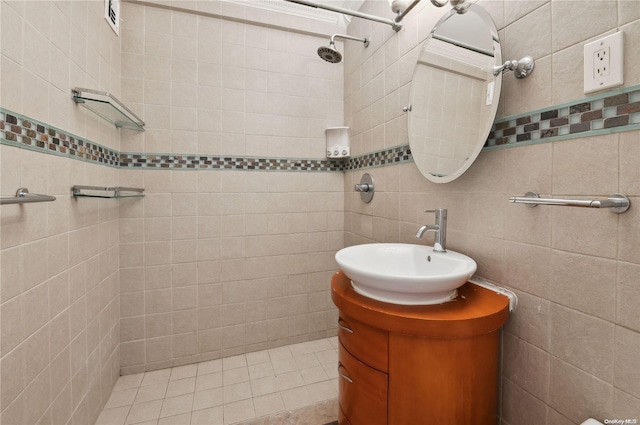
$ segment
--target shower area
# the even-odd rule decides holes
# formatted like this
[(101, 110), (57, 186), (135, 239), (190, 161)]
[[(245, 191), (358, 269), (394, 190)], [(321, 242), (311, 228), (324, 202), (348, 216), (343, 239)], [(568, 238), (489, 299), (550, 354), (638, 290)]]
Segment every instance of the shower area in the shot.
[[(103, 21), (103, 2), (6, 1), (0, 4), (2, 35), (2, 144), (0, 148), (2, 197), (14, 195), (19, 188), (56, 197), (55, 201), (1, 206), (1, 374), (1, 415), (3, 424), (93, 424), (104, 408), (121, 407), (111, 392), (131, 389), (131, 383), (157, 370), (156, 379), (172, 369), (189, 379), (193, 365), (223, 373), (222, 358), (251, 363), (249, 353), (268, 353), (292, 345), (292, 354), (335, 353), (337, 312), (330, 299), (329, 281), (336, 268), (333, 256), (344, 244), (344, 175), (339, 166), (325, 159), (325, 128), (344, 124), (343, 66), (320, 61), (315, 50), (345, 27), (329, 22), (225, 2), (122, 2), (119, 36)], [(110, 92), (144, 120), (144, 131), (117, 127), (72, 100), (71, 88), (83, 87)], [(124, 197), (74, 196), (70, 187), (79, 185), (144, 189), (143, 196)], [(330, 361), (318, 354), (316, 368)], [(278, 388), (292, 389), (318, 379), (308, 381)]]
[(131, 161), (121, 165), (119, 185), (145, 187), (145, 198), (120, 200), (120, 264), (121, 368), (125, 374), (209, 360), (333, 335), (336, 319), (326, 283), (335, 267), (331, 256), (343, 243), (343, 175), (324, 166), (324, 128), (342, 123), (343, 104), (341, 68), (334, 69), (318, 60), (310, 46), (319, 44), (318, 37), (244, 21), (251, 9), (213, 1), (224, 17), (211, 13), (200, 14), (128, 3), (124, 3), (122, 45), (122, 99), (136, 110), (144, 111), (145, 132), (121, 132), (120, 150)]

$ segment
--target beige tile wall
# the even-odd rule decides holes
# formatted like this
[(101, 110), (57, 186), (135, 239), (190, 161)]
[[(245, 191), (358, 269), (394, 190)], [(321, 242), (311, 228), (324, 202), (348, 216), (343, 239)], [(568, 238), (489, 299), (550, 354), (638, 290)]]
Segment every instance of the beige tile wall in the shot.
[[(635, 313), (640, 302), (640, 231), (637, 206), (640, 201), (638, 181), (640, 131), (482, 153), (467, 173), (453, 183), (442, 185), (429, 183), (412, 163), (368, 170), (376, 180), (376, 193), (371, 204), (363, 204), (351, 189), (363, 172), (347, 172), (345, 180), (345, 245), (378, 241), (415, 243), (416, 227), (434, 220), (424, 209), (449, 208), (448, 247), (472, 256), (478, 263), (478, 274), (517, 291), (520, 304), (504, 329), (501, 416), (503, 425), (579, 424), (590, 416), (599, 419), (638, 418), (640, 407), (639, 366), (640, 324)], [(640, 3), (631, 1), (480, 1), (495, 16), (508, 58), (532, 54), (537, 61), (534, 73), (521, 82), (508, 75), (504, 78), (501, 111), (506, 116), (583, 97), (581, 77), (583, 42), (620, 29), (625, 32), (625, 86), (639, 84), (636, 38), (640, 37)], [(368, 51), (347, 44), (345, 59), (345, 115), (347, 124), (357, 129), (354, 152), (361, 153), (406, 142), (406, 119), (398, 112), (408, 101), (410, 71), (416, 48), (425, 37), (431, 24), (442, 13), (427, 3), (411, 13), (404, 29), (398, 35), (381, 26), (354, 19), (348, 33), (360, 36), (372, 33), (372, 44)], [(550, 196), (600, 197), (621, 191), (631, 197), (633, 207), (620, 217), (605, 211), (547, 207), (529, 208), (508, 203), (506, 198), (532, 190)], [(362, 11), (384, 15), (385, 2), (366, 1)]]
[[(2, 196), (12, 196), (19, 187), (27, 187), (31, 192), (56, 195), (56, 202), (20, 205), (3, 205), (1, 210), (0, 243), (0, 422), (8, 424), (88, 424), (93, 422), (106, 402), (120, 370), (119, 329), (119, 210), (116, 202), (110, 200), (72, 199), (69, 194), (71, 184), (113, 185), (118, 183), (118, 171), (114, 169), (1, 145), (0, 190)], [(0, 5), (1, 54), (0, 59), (1, 74), (0, 103), (2, 107), (74, 133), (106, 146), (119, 149), (119, 133), (115, 128), (70, 100), (71, 88), (76, 86), (120, 92), (120, 41), (102, 19), (103, 7), (101, 2), (3, 1)]]
[[(533, 189), (549, 195), (600, 195), (621, 191), (638, 201), (637, 132), (485, 153), (459, 181), (445, 186), (430, 185), (410, 164), (373, 170), (379, 190), (371, 204), (363, 205), (350, 190), (360, 173), (269, 173), (149, 171), (124, 172), (2, 146), (2, 195), (22, 186), (58, 196), (56, 203), (3, 207), (1, 232), (2, 420), (8, 422), (90, 423), (108, 395), (121, 363), (125, 373), (201, 360), (332, 334), (335, 315), (327, 292), (334, 252), (343, 245), (371, 241), (411, 241), (416, 227), (427, 220), (422, 209), (445, 206), (450, 210), (449, 246), (476, 258), (481, 275), (518, 291), (522, 303), (504, 333), (503, 423), (578, 423), (590, 415), (601, 419), (640, 412), (640, 394), (635, 376), (640, 326), (633, 311), (640, 298), (636, 212), (614, 217), (602, 211), (529, 210), (504, 202), (507, 196)], [(122, 39), (115, 38), (102, 21), (101, 2), (8, 2), (1, 3), (2, 35), (2, 106), (123, 151), (323, 157), (323, 128), (342, 124), (343, 113), (354, 132), (352, 142), (356, 154), (406, 142), (406, 124), (399, 108), (407, 102), (415, 49), (438, 17), (427, 4), (414, 11), (398, 35), (385, 26), (354, 20), (349, 32), (373, 38), (368, 50), (356, 43), (344, 45), (345, 65), (327, 65), (314, 55), (326, 38), (263, 26), (292, 24), (291, 19), (233, 6), (193, 14), (125, 3)], [(631, 49), (640, 34), (640, 11), (633, 1), (570, 2), (484, 1), (501, 29), (506, 51), (518, 55), (533, 52), (538, 60), (535, 74), (525, 82), (505, 79), (502, 110), (505, 116), (581, 97), (581, 84), (561, 69), (572, 60), (580, 70), (582, 43), (620, 27), (627, 38), (627, 85), (640, 83)], [(149, 122), (147, 132), (120, 135), (110, 126), (70, 102), (68, 94), (72, 86), (106, 89), (120, 95)], [(146, 187), (148, 196), (142, 201), (71, 200), (67, 192), (71, 184), (110, 184), (114, 181)], [(385, 2), (366, 2), (364, 11), (386, 15)], [(332, 33), (331, 25), (307, 26), (308, 31)], [(605, 159), (616, 168), (595, 167), (599, 174), (586, 174)], [(259, 19), (263, 25), (242, 24), (241, 19)]]
[(123, 98), (147, 123), (145, 134), (131, 134), (123, 138), (122, 151), (133, 151), (241, 155), (304, 158), (323, 158), (325, 154), (324, 130), (328, 127), (342, 125), (343, 105), (342, 65), (333, 66), (318, 59), (316, 51), (319, 46), (328, 44), (328, 35), (336, 26), (325, 24), (323, 33), (306, 35), (279, 27), (232, 20), (220, 15), (201, 14), (127, 3), (122, 6), (124, 11), (122, 56), (123, 76)]
[[(329, 295), (329, 280), (334, 267), (333, 254), (343, 246), (344, 209), (343, 174), (339, 173), (122, 170), (122, 182), (147, 189), (144, 201), (121, 201), (120, 218), (122, 372), (130, 373), (173, 366), (334, 335), (336, 312)], [(307, 35), (277, 27), (294, 23), (289, 17), (284, 23), (268, 13), (255, 15), (251, 8), (207, 9), (196, 12), (126, 3), (123, 8), (123, 98), (148, 122), (145, 133), (123, 134), (122, 151), (134, 151), (309, 158), (322, 158), (325, 154), (324, 128), (343, 124), (342, 67), (323, 63), (315, 53), (318, 46), (328, 43), (328, 36)], [(305, 29), (331, 33), (336, 27), (317, 23)]]
[(143, 184), (148, 193), (142, 202), (122, 201), (120, 215), (122, 367), (125, 374), (217, 358), (335, 334), (336, 309), (330, 301), (329, 282), (333, 269), (333, 255), (343, 244), (343, 175), (339, 173), (303, 173), (208, 171), (128, 171), (123, 178), (129, 183)]

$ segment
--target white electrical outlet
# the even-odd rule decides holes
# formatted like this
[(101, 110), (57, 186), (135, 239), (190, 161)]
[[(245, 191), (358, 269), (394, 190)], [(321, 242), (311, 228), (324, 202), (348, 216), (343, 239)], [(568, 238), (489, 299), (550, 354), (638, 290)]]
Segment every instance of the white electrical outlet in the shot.
[(613, 87), (619, 86), (623, 84), (623, 33), (621, 31), (590, 43), (584, 45), (584, 93), (591, 93)]
[(593, 75), (595, 79), (602, 78), (610, 75), (610, 48), (611, 47), (607, 46), (602, 49), (596, 51), (593, 58), (594, 64), (594, 70)]

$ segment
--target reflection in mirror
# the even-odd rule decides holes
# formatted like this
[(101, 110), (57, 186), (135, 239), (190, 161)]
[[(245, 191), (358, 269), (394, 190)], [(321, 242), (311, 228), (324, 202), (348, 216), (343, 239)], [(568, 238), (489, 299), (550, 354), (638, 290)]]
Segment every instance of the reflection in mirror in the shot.
[(496, 27), (488, 13), (478, 5), (472, 4), (465, 14), (458, 14), (453, 10), (445, 15), (435, 27), (421, 48), (412, 81), (410, 98), (411, 108), (408, 120), (409, 141), (414, 161), (423, 175), (432, 182), (445, 183), (454, 180), (469, 168), (482, 149), (496, 114), (502, 81), (501, 74), (494, 76), (493, 68), (502, 64), (500, 44)]

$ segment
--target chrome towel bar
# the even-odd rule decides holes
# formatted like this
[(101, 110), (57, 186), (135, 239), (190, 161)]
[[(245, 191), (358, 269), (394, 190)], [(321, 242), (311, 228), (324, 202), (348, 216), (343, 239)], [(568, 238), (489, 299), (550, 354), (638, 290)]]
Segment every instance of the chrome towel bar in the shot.
[(509, 198), (509, 201), (513, 203), (524, 203), (531, 207), (534, 207), (538, 205), (554, 205), (578, 207), (597, 208), (609, 208), (611, 212), (620, 213), (626, 212), (630, 206), (630, 201), (628, 197), (622, 194), (616, 194), (610, 195), (607, 199), (585, 200), (564, 199), (540, 198), (538, 194), (534, 192), (527, 192), (524, 197), (518, 197), (514, 196)]
[(34, 194), (28, 192), (30, 191), (26, 188), (19, 188), (14, 197), (0, 197), (0, 205), (11, 204), (33, 203), (36, 202), (46, 202), (55, 201), (57, 197), (48, 195)]

